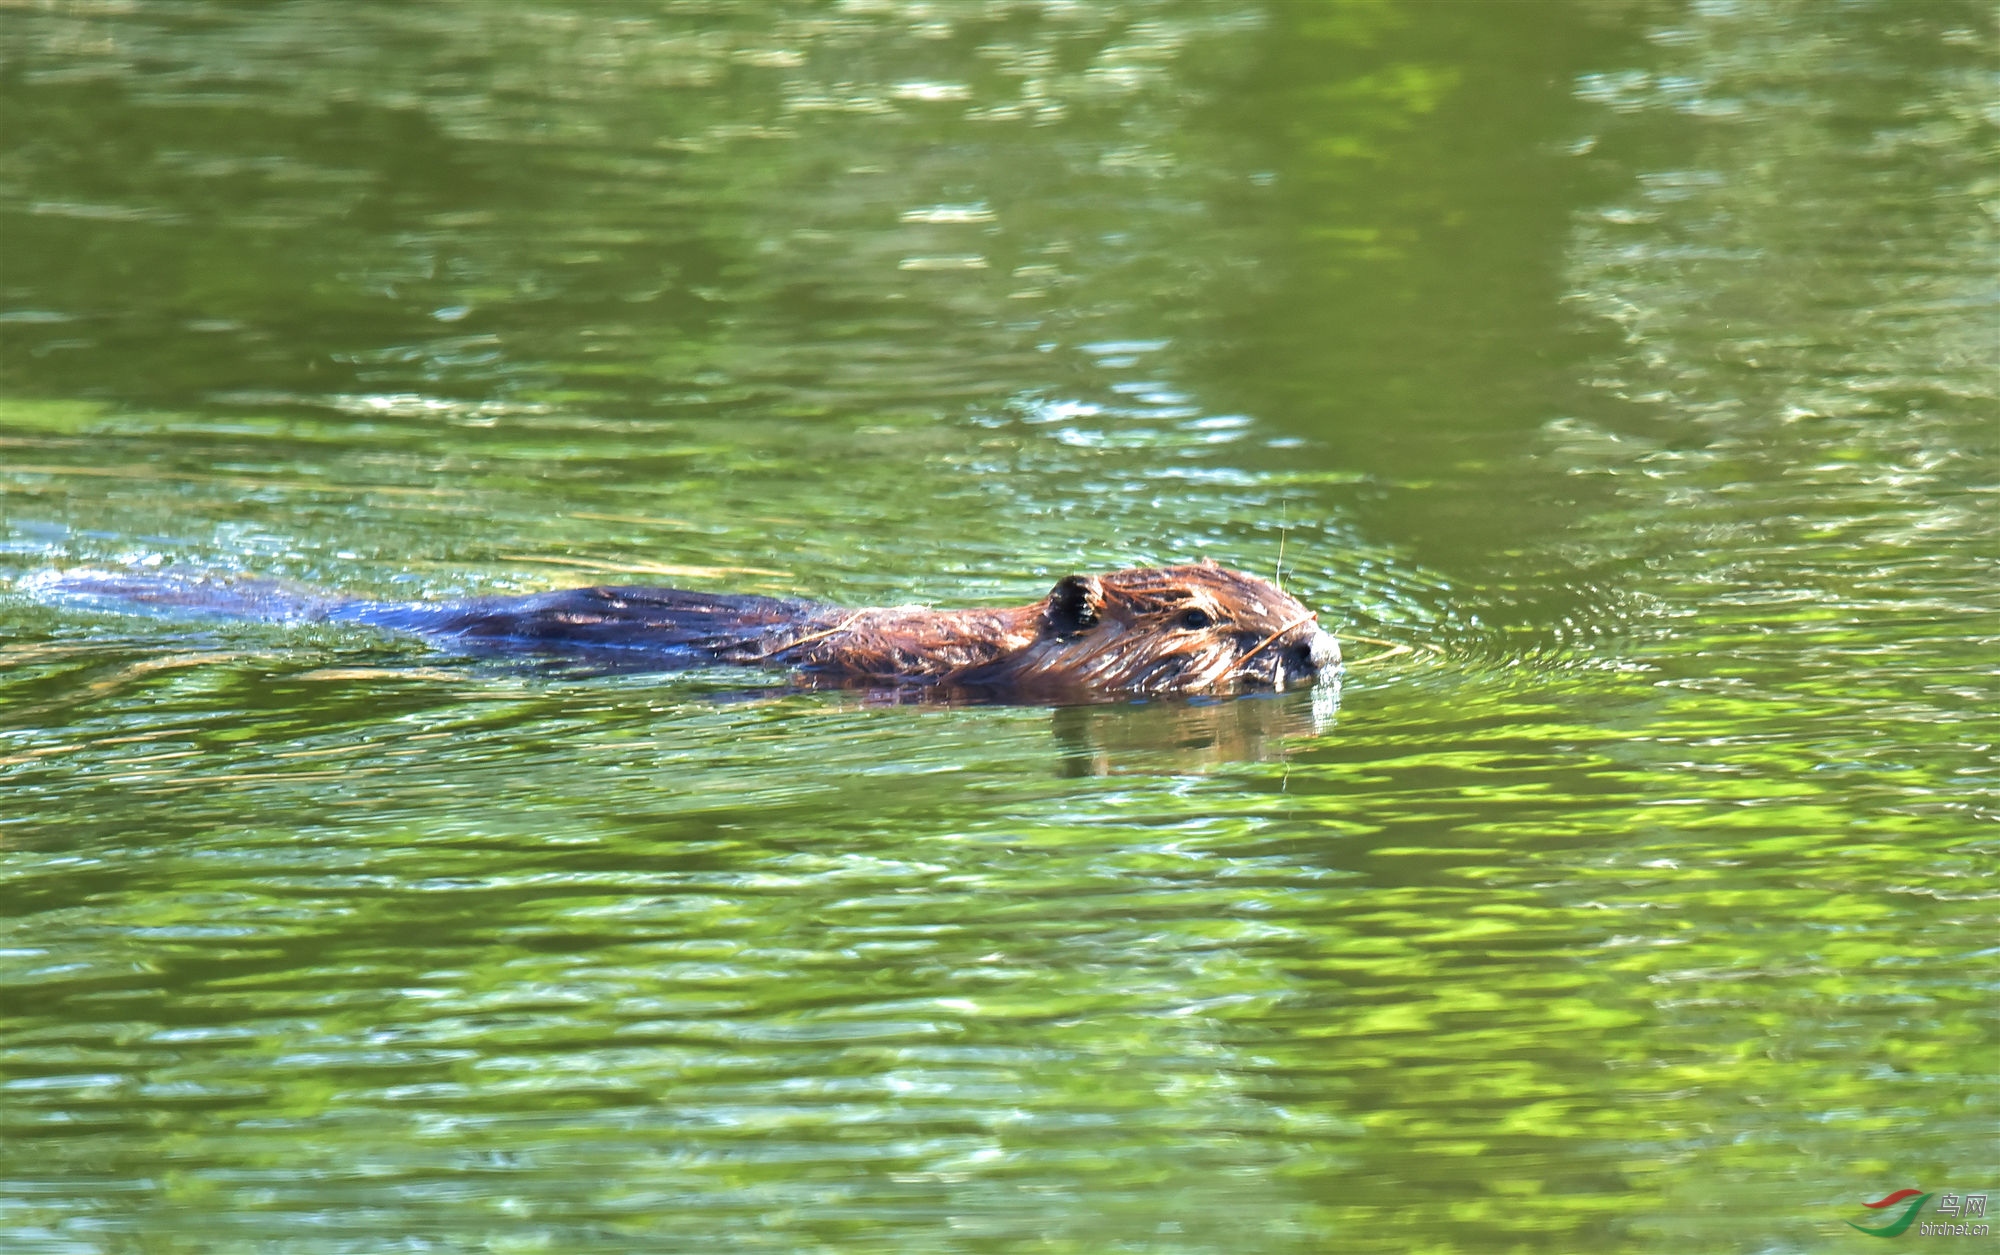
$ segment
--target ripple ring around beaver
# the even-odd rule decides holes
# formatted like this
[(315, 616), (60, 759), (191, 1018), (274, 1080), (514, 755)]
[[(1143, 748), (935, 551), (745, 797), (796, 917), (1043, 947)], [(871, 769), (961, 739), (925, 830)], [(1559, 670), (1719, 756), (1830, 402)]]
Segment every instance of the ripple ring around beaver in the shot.
[(1334, 679), (1342, 663), (1339, 646), (1306, 606), (1270, 583), (1205, 560), (1197, 564), (1064, 576), (1041, 601), (1018, 607), (944, 610), (918, 606), (846, 608), (808, 600), (645, 587), (603, 586), (447, 603), (380, 603), (296, 589), (276, 582), (78, 570), (31, 577), (27, 589), (124, 609), (150, 609), (287, 621), (354, 623), (487, 649), (608, 657), (673, 669), (710, 665), (786, 667), (807, 685), (913, 687), (942, 697), (957, 694), (1003, 701), (1084, 700), (1153, 695), (1218, 695), (1253, 690), (1277, 691)]

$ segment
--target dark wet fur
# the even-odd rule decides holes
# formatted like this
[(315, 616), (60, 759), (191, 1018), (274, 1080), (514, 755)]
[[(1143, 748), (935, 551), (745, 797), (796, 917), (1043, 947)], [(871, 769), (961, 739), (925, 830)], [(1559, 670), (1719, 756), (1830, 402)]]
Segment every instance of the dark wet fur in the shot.
[(356, 602), (332, 607), (326, 618), (465, 641), (561, 650), (639, 650), (688, 655), (700, 663), (759, 663), (800, 625), (837, 612), (833, 607), (802, 600), (645, 587), (594, 587), (518, 597), (496, 597), (449, 605)]

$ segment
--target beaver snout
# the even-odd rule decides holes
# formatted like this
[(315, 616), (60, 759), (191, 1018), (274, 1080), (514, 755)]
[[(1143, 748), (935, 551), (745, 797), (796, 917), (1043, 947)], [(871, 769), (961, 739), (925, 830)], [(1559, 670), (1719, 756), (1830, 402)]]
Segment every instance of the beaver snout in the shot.
[(1309, 641), (1298, 647), (1305, 668), (1316, 674), (1331, 670), (1340, 664), (1342, 656), (1336, 637), (1324, 630), (1315, 628), (1313, 635)]
[(1277, 665), (1267, 681), (1280, 689), (1293, 682), (1309, 682), (1331, 674), (1340, 664), (1341, 654), (1337, 640), (1329, 633), (1314, 625), (1290, 641), (1277, 655)]

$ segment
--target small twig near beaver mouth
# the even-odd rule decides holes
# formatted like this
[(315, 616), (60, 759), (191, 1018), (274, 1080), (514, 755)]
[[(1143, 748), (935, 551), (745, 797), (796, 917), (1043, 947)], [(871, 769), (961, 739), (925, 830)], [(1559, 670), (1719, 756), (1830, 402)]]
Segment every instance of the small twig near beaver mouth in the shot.
[(1405, 642), (1394, 642), (1380, 638), (1343, 631), (1342, 639), (1381, 646), (1384, 652), (1361, 658), (1344, 659), (1343, 665), (1348, 667), (1370, 664), (1421, 651), (1441, 658), (1445, 652), (1433, 644), (1416, 645)]
[[(1315, 615), (1309, 611), (1272, 632), (1239, 659), (1232, 673), (1231, 678), (1242, 674), (1249, 661), (1278, 639), (1304, 624), (1315, 620)], [(1273, 675), (1281, 678), (1283, 668), (1281, 666), (1274, 668)]]
[(870, 613), (866, 607), (850, 614), (839, 623), (829, 628), (794, 639), (779, 647), (757, 655), (756, 661), (761, 662), (774, 660), (777, 656), (822, 639), (828, 638), (849, 630), (856, 622)]

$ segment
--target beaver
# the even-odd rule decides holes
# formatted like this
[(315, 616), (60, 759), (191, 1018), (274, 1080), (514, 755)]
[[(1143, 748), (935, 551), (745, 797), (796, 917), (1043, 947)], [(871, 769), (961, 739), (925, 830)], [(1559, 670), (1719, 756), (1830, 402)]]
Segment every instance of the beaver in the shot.
[(50, 591), (247, 617), (355, 623), (483, 647), (600, 656), (614, 654), (662, 666), (749, 665), (791, 668), (808, 682), (865, 687), (914, 687), (975, 695), (1039, 697), (1224, 693), (1253, 688), (1281, 690), (1332, 676), (1340, 665), (1340, 647), (1308, 608), (1270, 583), (1205, 560), (1198, 564), (1065, 575), (1043, 600), (1012, 608), (940, 610), (917, 606), (851, 609), (807, 600), (647, 587), (601, 586), (446, 604), (373, 602), (299, 593), (268, 582), (217, 583), (160, 576), (69, 572), (40, 581)]

